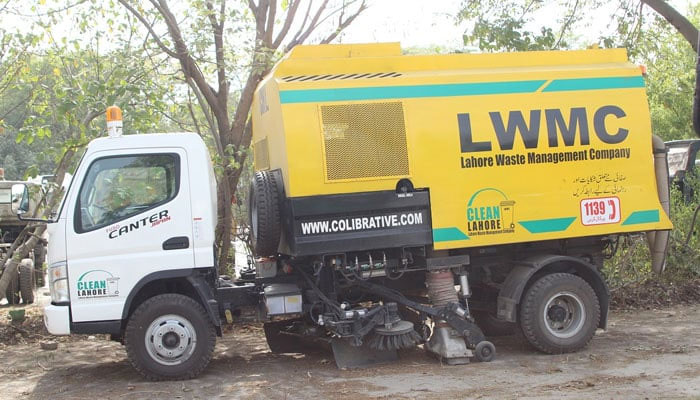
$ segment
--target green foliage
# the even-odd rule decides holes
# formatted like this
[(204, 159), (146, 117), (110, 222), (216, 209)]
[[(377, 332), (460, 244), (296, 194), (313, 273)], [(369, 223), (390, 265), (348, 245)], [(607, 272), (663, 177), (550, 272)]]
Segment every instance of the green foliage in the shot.
[[(23, 37), (15, 47), (23, 43), (25, 51), (18, 74), (7, 85), (8, 90), (0, 92), (0, 112), (6, 111), (4, 136), (13, 140), (3, 140), (0, 144), (0, 162), (8, 157), (17, 163), (10, 178), (19, 179), (22, 175), (49, 174), (68, 148), (77, 151), (91, 139), (104, 135), (103, 114), (107, 106), (117, 104), (124, 110), (125, 134), (157, 130), (161, 125), (167, 109), (166, 98), (172, 87), (163, 83), (162, 69), (168, 65), (168, 58), (149, 55), (136, 38), (137, 26), (118, 16), (121, 9), (87, 2), (65, 10), (38, 14), (31, 22), (35, 24), (35, 36)], [(87, 36), (88, 40), (66, 37), (56, 37), (50, 28), (62, 17), (73, 21), (75, 29)], [(18, 60), (11, 60), (12, 65), (18, 64)]]
[[(644, 31), (632, 52), (635, 60), (639, 63), (648, 66), (648, 75), (646, 79), (647, 92), (650, 108), (653, 132), (666, 141), (694, 137), (691, 118), (691, 114), (695, 81), (695, 68), (696, 56), (688, 43), (664, 20), (657, 17)], [(688, 18), (697, 24), (700, 19), (700, 5), (690, 6)]]
[[(655, 17), (648, 25), (644, 26), (630, 53), (635, 61), (647, 66), (648, 72), (646, 83), (653, 132), (666, 141), (694, 137), (691, 116), (695, 78), (695, 65), (696, 57), (690, 46), (681, 35), (663, 19)], [(672, 190), (671, 217), (674, 224), (669, 247), (666, 270), (661, 278), (653, 274), (650, 267), (649, 254), (645, 238), (642, 236), (626, 239), (620, 242), (618, 255), (606, 262), (604, 271), (612, 287), (621, 287), (661, 279), (670, 282), (683, 283), (700, 276), (700, 220), (692, 227), (693, 215), (700, 201), (697, 194), (700, 187), (700, 180), (695, 179), (695, 197), (687, 200), (674, 186)], [(700, 19), (700, 4), (689, 8), (688, 18), (697, 23)]]
[(667, 267), (667, 272), (681, 281), (686, 279), (700, 276), (700, 216), (696, 213), (700, 204), (700, 178), (696, 174), (686, 181), (692, 188), (693, 197), (687, 198), (675, 187), (672, 188), (672, 203), (671, 214), (675, 229), (671, 232), (671, 241), (668, 254)]
[(486, 1), (470, 0), (464, 0), (460, 11), (457, 17), (458, 22), (469, 22), (473, 25), (465, 33), (463, 37), (465, 45), (474, 45), (483, 51), (521, 51), (544, 50), (569, 47), (568, 43), (563, 36), (565, 29), (560, 34), (556, 34), (552, 26), (544, 25), (532, 30), (534, 13), (548, 4), (542, 0), (507, 0), (503, 1), (491, 0)]
[[(671, 189), (671, 217), (674, 227), (671, 233), (666, 262), (666, 269), (661, 277), (664, 281), (683, 283), (700, 277), (700, 214), (698, 220), (694, 221), (695, 212), (700, 204), (700, 179), (695, 178), (692, 182), (694, 189), (694, 194), (692, 198), (686, 198), (674, 185)], [(645, 283), (661, 278), (651, 271), (648, 245), (645, 235), (620, 237), (616, 254), (605, 262), (603, 272), (611, 288), (615, 288)]]
[[(643, 7), (643, 2), (636, 0), (556, 0), (552, 1), (536, 0), (463, 0), (457, 16), (457, 23), (467, 23), (467, 29), (463, 37), (465, 45), (473, 45), (484, 51), (518, 51), (580, 48), (593, 46), (608, 48), (620, 47), (627, 48), (634, 56), (638, 42), (647, 36), (648, 21), (653, 21), (659, 17), (650, 7)], [(605, 27), (600, 22), (601, 18), (609, 22)], [(600, 31), (589, 32), (594, 27)]]

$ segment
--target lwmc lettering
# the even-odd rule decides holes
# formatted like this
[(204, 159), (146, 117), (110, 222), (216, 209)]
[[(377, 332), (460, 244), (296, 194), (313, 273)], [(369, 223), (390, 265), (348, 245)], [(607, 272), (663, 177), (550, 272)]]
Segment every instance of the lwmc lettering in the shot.
[[(512, 150), (518, 135), (527, 149), (537, 148), (541, 139), (541, 126), (546, 125), (546, 139), (549, 147), (559, 147), (561, 142), (565, 146), (574, 146), (578, 140), (579, 145), (590, 145), (590, 134), (588, 113), (585, 107), (570, 108), (567, 119), (560, 109), (530, 110), (527, 121), (522, 111), (494, 112), (489, 113), (492, 128), (500, 150)], [(609, 144), (615, 144), (623, 142), (629, 134), (629, 130), (621, 127), (616, 130), (610, 128), (610, 120), (623, 118), (627, 115), (620, 107), (613, 105), (607, 105), (599, 108), (593, 113), (593, 131), (600, 141)], [(493, 146), (492, 141), (473, 141), (471, 119), (469, 113), (457, 114), (459, 129), (461, 153), (491, 151)]]

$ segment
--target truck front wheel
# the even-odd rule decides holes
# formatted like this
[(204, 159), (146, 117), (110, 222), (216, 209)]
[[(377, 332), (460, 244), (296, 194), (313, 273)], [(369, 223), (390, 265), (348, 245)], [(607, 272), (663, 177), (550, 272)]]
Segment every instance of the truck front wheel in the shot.
[(598, 299), (594, 291), (588, 283), (580, 277), (566, 273), (554, 273), (541, 278), (528, 288), (521, 302), (520, 309), (520, 326), (525, 337), (532, 346), (546, 353), (555, 354), (573, 352), (585, 347), (592, 338), (599, 323), (600, 317), (600, 308)]
[(178, 380), (194, 378), (206, 368), (212, 356), (216, 339), (214, 327), (206, 312), (199, 303), (187, 296), (170, 293), (152, 297), (139, 306), (130, 317), (127, 324), (124, 338), (128, 357), (134, 368), (146, 378), (152, 380)]

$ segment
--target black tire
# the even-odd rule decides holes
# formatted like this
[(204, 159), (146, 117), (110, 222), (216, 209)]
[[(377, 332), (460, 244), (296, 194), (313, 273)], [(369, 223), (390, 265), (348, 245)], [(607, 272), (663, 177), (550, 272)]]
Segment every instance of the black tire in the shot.
[(496, 349), (492, 342), (486, 341), (482, 341), (477, 344), (474, 350), (474, 353), (478, 361), (483, 362), (490, 362), (494, 359), (496, 354)]
[(508, 336), (513, 335), (516, 331), (517, 324), (515, 323), (501, 320), (487, 311), (475, 310), (472, 311), (472, 315), (477, 325), (487, 337), (491, 337)]
[(598, 299), (594, 291), (588, 283), (580, 277), (566, 273), (557, 273), (543, 276), (527, 289), (521, 301), (520, 308), (520, 325), (523, 335), (532, 346), (545, 353), (554, 354), (573, 352), (585, 347), (593, 337), (598, 326), (600, 318), (600, 308)]
[(18, 274), (15, 278), (10, 281), (6, 289), (5, 296), (9, 305), (15, 305), (20, 303), (19, 282), (19, 277)]
[(254, 174), (251, 184), (249, 199), (249, 218), (251, 229), (251, 240), (255, 255), (262, 257), (276, 255), (281, 237), (281, 203), (282, 195), (275, 174), (269, 171), (259, 171)]
[(288, 320), (286, 321), (279, 321), (264, 323), (263, 327), (267, 343), (272, 353), (298, 353), (302, 352), (304, 345), (300, 338), (282, 333), (281, 331), (292, 325), (296, 320)]
[[(211, 359), (216, 341), (216, 333), (213, 324), (200, 304), (191, 298), (180, 294), (169, 293), (152, 297), (141, 304), (129, 318), (125, 332), (124, 342), (130, 362), (137, 371), (147, 379), (155, 381), (162, 380), (180, 380), (194, 378), (204, 370)], [(188, 339), (186, 343), (180, 342), (181, 337)], [(164, 354), (170, 352), (170, 356)]]
[(19, 267), (19, 289), (21, 296), (23, 304), (32, 304), (35, 298), (34, 295), (34, 281), (35, 283), (34, 267), (29, 263), (22, 262)]

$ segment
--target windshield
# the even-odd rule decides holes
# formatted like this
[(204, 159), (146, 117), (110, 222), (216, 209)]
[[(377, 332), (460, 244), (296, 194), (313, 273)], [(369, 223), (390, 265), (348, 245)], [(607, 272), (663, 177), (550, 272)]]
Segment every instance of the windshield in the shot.
[(686, 147), (670, 147), (668, 153), (668, 157), (669, 177), (675, 177), (678, 171), (682, 171), (685, 170), (688, 162), (688, 157), (689, 149)]

